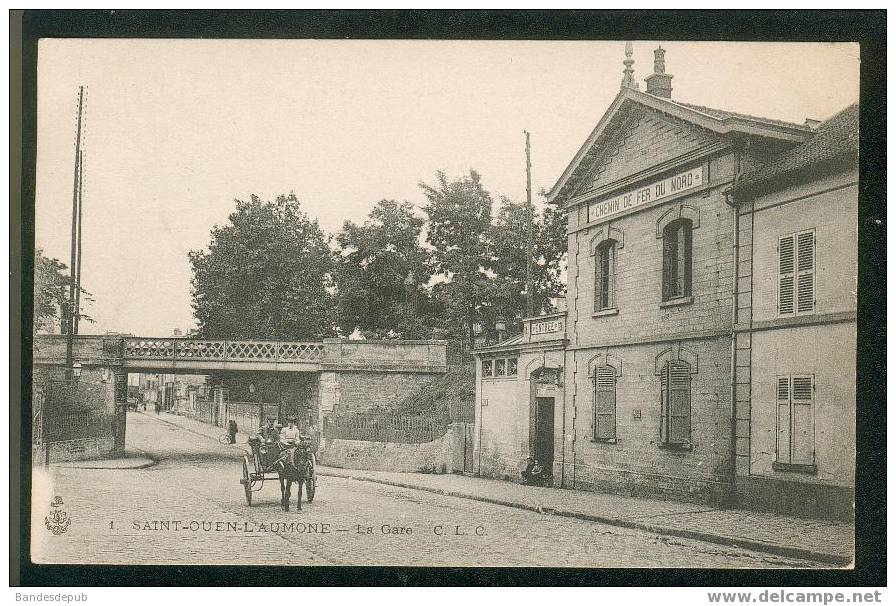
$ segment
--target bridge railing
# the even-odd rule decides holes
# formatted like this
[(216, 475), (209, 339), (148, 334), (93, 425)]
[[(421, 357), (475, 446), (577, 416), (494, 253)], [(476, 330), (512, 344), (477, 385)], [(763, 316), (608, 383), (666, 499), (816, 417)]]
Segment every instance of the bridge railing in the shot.
[(325, 344), (317, 342), (301, 342), (226, 340), (127, 337), (124, 342), (124, 357), (132, 359), (168, 360), (194, 360), (291, 362), (316, 362), (322, 358)]

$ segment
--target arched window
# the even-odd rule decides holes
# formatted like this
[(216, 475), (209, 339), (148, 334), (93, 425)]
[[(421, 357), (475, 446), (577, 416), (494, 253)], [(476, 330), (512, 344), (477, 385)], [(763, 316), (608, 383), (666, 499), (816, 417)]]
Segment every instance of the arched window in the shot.
[(616, 438), (616, 369), (608, 365), (595, 367), (593, 376), (594, 386), (594, 404), (593, 408), (594, 414), (594, 440), (615, 442)]
[(691, 442), (691, 380), (690, 367), (687, 363), (680, 361), (667, 361), (664, 365), (660, 374), (661, 394), (661, 425), (660, 432), (661, 444), (669, 446), (688, 446)]
[(663, 230), (663, 240), (662, 297), (664, 301), (690, 296), (692, 279), (692, 222), (688, 219), (678, 219), (668, 224)]
[(595, 278), (594, 311), (610, 309), (615, 307), (615, 280), (616, 240), (606, 240), (598, 245), (595, 251)]

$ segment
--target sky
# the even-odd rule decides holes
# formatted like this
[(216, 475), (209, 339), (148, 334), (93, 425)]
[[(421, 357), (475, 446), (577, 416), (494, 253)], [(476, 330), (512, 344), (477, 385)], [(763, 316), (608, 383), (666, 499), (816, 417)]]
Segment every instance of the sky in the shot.
[[(97, 300), (85, 310), (97, 323), (81, 326), (81, 333), (125, 332), (145, 336), (166, 336), (195, 326), (190, 305), (190, 250), (208, 247), (212, 226), (225, 224), (236, 200), (295, 192), (309, 216), (318, 218), (324, 231), (335, 234), (346, 219), (361, 223), (375, 202), (384, 198), (409, 201), (419, 208), (425, 202), (419, 182), (434, 183), (436, 170), (455, 178), (475, 168), (491, 194), (524, 201), (526, 184), (524, 130), (531, 131), (533, 192), (550, 189), (618, 93), (625, 42), (485, 41), (149, 40), (43, 39), (38, 50), (38, 118), (35, 241), (47, 255), (69, 263), (73, 173), (78, 87), (85, 84), (82, 284)], [(634, 42), (635, 77), (640, 83), (652, 71), (654, 47), (666, 48), (666, 72), (673, 74), (673, 100), (801, 123), (807, 118), (824, 120), (859, 98), (859, 47), (855, 44)]]

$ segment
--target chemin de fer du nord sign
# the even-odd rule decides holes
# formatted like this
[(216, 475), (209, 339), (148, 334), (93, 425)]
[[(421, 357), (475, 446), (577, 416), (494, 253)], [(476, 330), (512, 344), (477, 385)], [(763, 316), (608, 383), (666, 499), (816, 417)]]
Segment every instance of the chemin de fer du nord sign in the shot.
[(589, 204), (588, 211), (588, 222), (592, 222), (647, 203), (665, 198), (684, 191), (698, 187), (703, 184), (703, 167), (700, 166), (622, 194), (606, 200)]

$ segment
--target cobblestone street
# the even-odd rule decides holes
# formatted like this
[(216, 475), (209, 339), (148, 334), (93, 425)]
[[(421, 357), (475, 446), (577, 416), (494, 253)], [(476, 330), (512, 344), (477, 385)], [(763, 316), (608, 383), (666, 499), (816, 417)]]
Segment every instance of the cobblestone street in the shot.
[[(81, 469), (58, 466), (35, 471), (32, 529), (35, 563), (153, 564), (270, 564), (472, 566), (669, 567), (816, 567), (817, 563), (569, 518), (548, 515), (449, 496), (331, 476), (319, 476), (316, 498), (300, 512), (280, 510), (278, 481), (267, 481), (248, 508), (239, 481), (243, 446), (229, 446), (146, 415), (132, 412), (128, 417), (128, 449), (144, 451), (159, 463), (144, 469)], [(43, 524), (53, 496), (60, 495), (72, 524), (64, 534), (52, 535)]]

